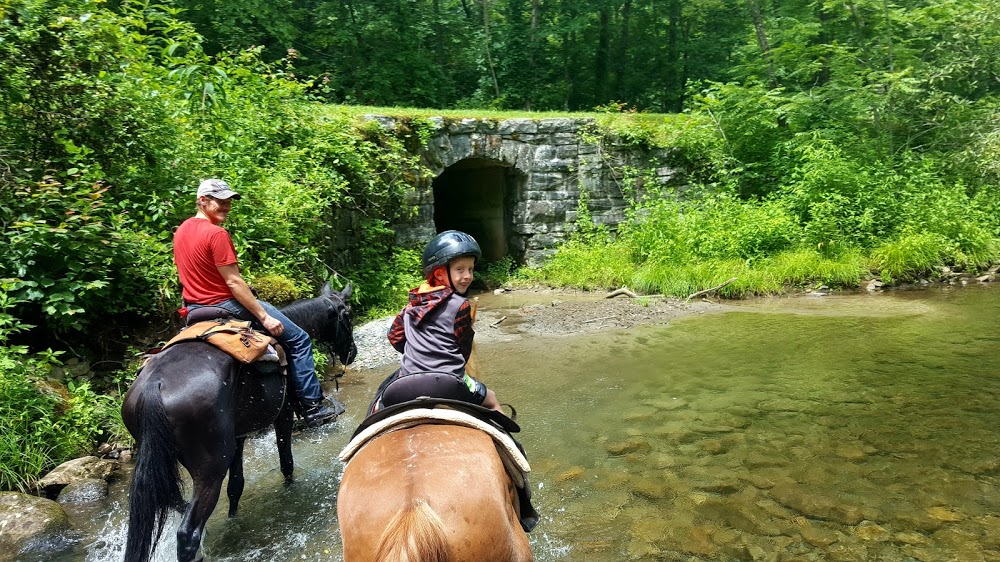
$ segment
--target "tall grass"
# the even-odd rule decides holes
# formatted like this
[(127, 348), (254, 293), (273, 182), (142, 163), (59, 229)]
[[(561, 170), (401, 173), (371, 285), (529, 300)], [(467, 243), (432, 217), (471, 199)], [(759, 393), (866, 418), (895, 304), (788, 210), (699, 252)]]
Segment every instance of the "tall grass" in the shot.
[[(986, 225), (985, 218), (955, 204), (947, 208), (908, 209), (909, 214), (901, 221), (895, 237), (870, 237), (877, 243), (867, 248), (851, 235), (857, 228), (824, 223), (822, 241), (816, 244), (815, 227), (796, 213), (793, 205), (778, 197), (765, 200), (743, 200), (724, 193), (706, 193), (683, 199), (668, 193), (656, 195), (634, 205), (616, 237), (595, 230), (586, 224), (546, 264), (521, 274), (537, 282), (593, 289), (627, 286), (643, 293), (683, 296), (721, 285), (719, 295), (730, 298), (775, 294), (822, 285), (841, 288), (858, 287), (864, 278), (879, 276), (887, 283), (903, 282), (934, 274), (945, 263), (975, 268), (998, 260), (998, 241)], [(951, 216), (936, 215), (932, 222), (925, 213), (947, 213)], [(923, 221), (927, 230), (918, 230), (911, 225)], [(817, 215), (822, 220), (827, 221), (827, 215)]]

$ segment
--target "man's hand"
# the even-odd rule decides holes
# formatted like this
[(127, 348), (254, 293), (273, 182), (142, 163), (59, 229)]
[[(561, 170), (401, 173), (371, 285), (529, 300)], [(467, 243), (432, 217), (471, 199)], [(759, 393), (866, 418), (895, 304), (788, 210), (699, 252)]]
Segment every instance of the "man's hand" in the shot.
[(261, 321), (265, 329), (274, 337), (280, 336), (283, 332), (284, 328), (282, 323), (275, 318), (267, 314), (264, 317)]

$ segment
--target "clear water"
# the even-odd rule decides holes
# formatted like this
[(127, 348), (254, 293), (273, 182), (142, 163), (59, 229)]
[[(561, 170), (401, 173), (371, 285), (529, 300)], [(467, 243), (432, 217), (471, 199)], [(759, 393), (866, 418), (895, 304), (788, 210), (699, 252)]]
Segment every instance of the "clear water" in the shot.
[[(994, 319), (1000, 316), (1000, 289), (967, 289), (739, 302), (737, 312), (687, 317), (663, 326), (577, 337), (530, 338), (478, 348), (485, 381), (520, 412), (521, 438), (531, 460), (535, 502), (544, 519), (530, 536), (536, 560), (600, 562), (626, 560), (909, 561), (1000, 560), (1000, 340)], [(271, 435), (254, 440), (248, 448), (247, 485), (238, 519), (227, 519), (225, 497), (209, 522), (205, 550), (209, 560), (272, 561), (341, 560), (335, 505), (341, 467), (336, 458), (386, 370), (349, 374), (337, 395), (351, 410), (337, 425), (300, 435), (295, 443), (296, 483), (283, 486)], [(125, 482), (120, 482), (108, 502), (71, 512), (80, 537), (70, 550), (25, 560), (121, 560)], [(161, 541), (157, 560), (173, 560), (173, 536)]]

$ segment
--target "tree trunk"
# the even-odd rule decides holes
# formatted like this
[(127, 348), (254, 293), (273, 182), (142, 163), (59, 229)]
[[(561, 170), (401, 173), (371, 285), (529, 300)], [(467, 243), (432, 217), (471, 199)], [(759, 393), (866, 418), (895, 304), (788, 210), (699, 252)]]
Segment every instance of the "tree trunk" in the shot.
[(538, 39), (537, 35), (540, 0), (531, 0), (532, 9), (530, 22), (528, 64), (528, 71), (530, 79), (528, 91), (525, 96), (525, 110), (531, 111), (532, 102), (534, 91), (534, 87), (537, 82), (536, 52), (538, 47)]
[(775, 70), (773, 62), (770, 56), (768, 41), (764, 27), (763, 19), (761, 11), (760, 0), (748, 0), (750, 7), (752, 19), (755, 30), (758, 43), (763, 59), (767, 64), (768, 85), (772, 88), (776, 86), (775, 79)]
[(495, 70), (495, 66), (492, 58), (491, 47), (490, 19), (489, 10), (489, 0), (483, 0), (483, 16), (485, 36), (485, 47), (488, 64), (495, 92), (495, 99), (500, 99), (500, 92)]

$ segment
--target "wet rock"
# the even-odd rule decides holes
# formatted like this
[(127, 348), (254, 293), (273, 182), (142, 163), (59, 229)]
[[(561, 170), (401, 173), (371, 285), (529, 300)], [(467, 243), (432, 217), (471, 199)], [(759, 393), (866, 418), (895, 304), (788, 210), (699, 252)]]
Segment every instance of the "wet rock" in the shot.
[(69, 461), (58, 466), (42, 478), (38, 484), (49, 498), (55, 498), (64, 487), (77, 480), (90, 479), (97, 479), (106, 480), (118, 467), (118, 462), (105, 460), (92, 456), (88, 456)]
[(630, 438), (622, 442), (608, 444), (606, 449), (608, 453), (613, 456), (621, 456), (628, 453), (641, 452), (648, 452), (653, 448), (647, 440), (639, 438)]
[(935, 519), (925, 512), (902, 512), (891, 516), (891, 526), (899, 528), (908, 529), (918, 532), (931, 532), (935, 531), (943, 526), (943, 522), (939, 519)]
[(707, 520), (720, 522), (726, 526), (749, 533), (768, 536), (778, 536), (783, 534), (782, 526), (779, 522), (755, 505), (727, 499), (721, 500), (710, 499), (697, 507), (697, 513)]
[(663, 500), (672, 497), (672, 491), (667, 483), (661, 480), (652, 478), (640, 478), (631, 480), (631, 490), (638, 496), (651, 500)]
[(61, 504), (67, 504), (84, 503), (96, 501), (103, 499), (108, 496), (108, 482), (103, 479), (81, 479), (70, 483), (64, 487), (57, 497), (57, 502)]
[(830, 546), (827, 550), (827, 560), (834, 562), (867, 562), (871, 559), (868, 554), (868, 550), (864, 545), (858, 544), (846, 544), (839, 542)]
[(598, 477), (593, 485), (595, 489), (602, 490), (616, 490), (626, 485), (630, 480), (630, 476), (620, 470), (610, 470), (605, 472), (599, 477)]
[(756, 451), (752, 451), (744, 456), (742, 462), (745, 467), (752, 470), (756, 469), (772, 467), (780, 467), (787, 464), (787, 459), (781, 457), (776, 454), (766, 454)]
[(583, 468), (578, 466), (574, 466), (560, 473), (556, 477), (556, 482), (562, 482), (579, 479), (585, 472)]
[(820, 495), (813, 495), (795, 486), (783, 484), (770, 489), (772, 496), (780, 504), (810, 518), (833, 521), (847, 525), (856, 525), (864, 519), (862, 510), (854, 506), (841, 502), (836, 499)]
[(918, 546), (925, 545), (929, 543), (931, 539), (920, 533), (912, 531), (897, 532), (893, 537), (894, 541), (902, 544)]
[(722, 454), (726, 452), (728, 449), (721, 440), (712, 439), (702, 441), (699, 445), (704, 452), (714, 455)]
[(69, 529), (69, 519), (62, 507), (54, 501), (43, 498), (15, 492), (0, 492), (0, 560), (15, 560), (18, 553), (39, 549), (44, 544), (60, 541), (60, 537)]
[(938, 546), (942, 545), (950, 547), (957, 550), (966, 549), (974, 545), (978, 546), (979, 535), (970, 531), (951, 526), (943, 528), (933, 534), (932, 539)]
[(834, 531), (807, 523), (799, 529), (799, 534), (805, 542), (813, 546), (824, 548), (838, 541), (840, 536)]
[(835, 448), (835, 454), (839, 457), (852, 462), (856, 462), (864, 460), (866, 456), (866, 452), (861, 446), (847, 445), (843, 445)]
[(857, 526), (852, 528), (852, 533), (863, 541), (870, 542), (885, 542), (890, 539), (891, 533), (886, 529), (871, 521), (864, 521)]
[(648, 466), (653, 469), (661, 470), (675, 467), (678, 462), (674, 456), (663, 453), (657, 453), (650, 456), (647, 460)]
[(933, 507), (926, 510), (928, 515), (933, 519), (945, 522), (957, 522), (965, 520), (965, 516), (956, 510), (951, 508), (936, 506), (938, 507)]
[(712, 540), (714, 529), (710, 527), (699, 526), (688, 529), (688, 535), (687, 539), (684, 543), (684, 551), (689, 554), (708, 556), (714, 556), (719, 550), (717, 546)]

